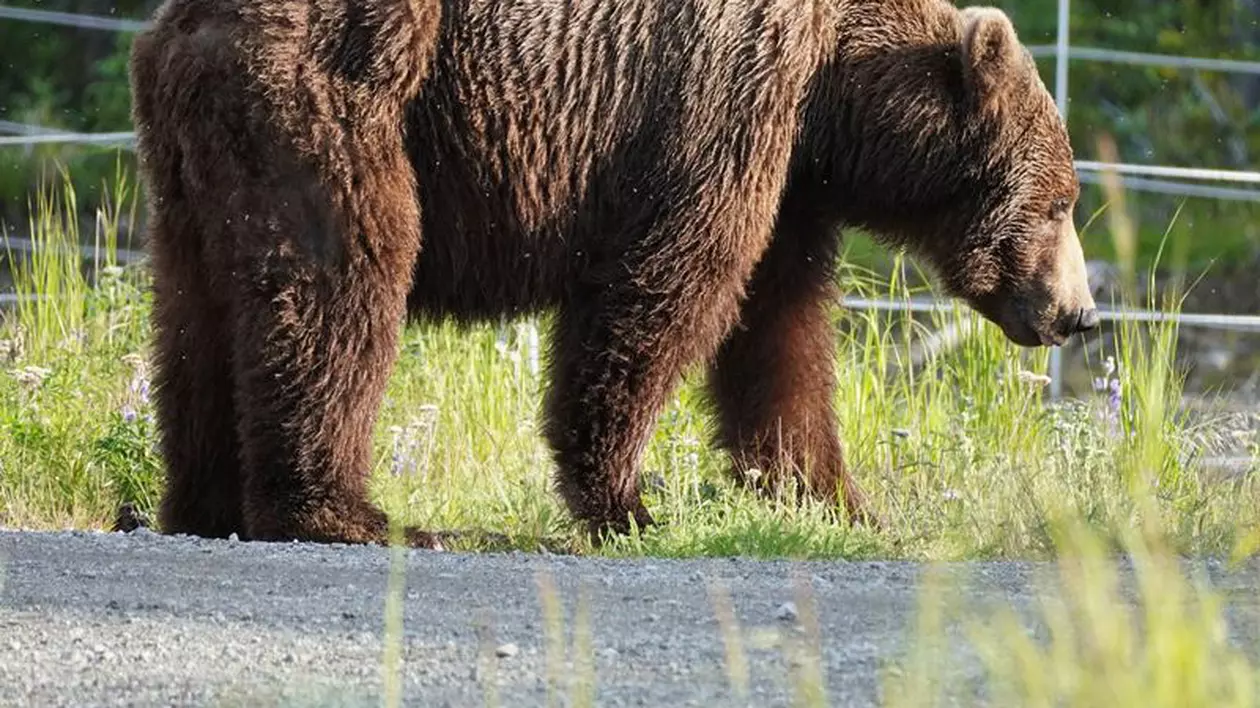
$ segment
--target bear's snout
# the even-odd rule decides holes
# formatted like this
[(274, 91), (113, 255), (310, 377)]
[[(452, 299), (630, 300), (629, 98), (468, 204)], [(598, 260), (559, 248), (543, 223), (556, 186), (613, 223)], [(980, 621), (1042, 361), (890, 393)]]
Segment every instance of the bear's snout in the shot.
[(1087, 306), (1065, 312), (1056, 320), (1054, 328), (1056, 336), (1051, 338), (1050, 344), (1060, 344), (1074, 335), (1087, 333), (1097, 328), (1100, 322), (1100, 317), (1096, 308)]
[(1074, 335), (1087, 333), (1097, 328), (1101, 319), (1098, 311), (1091, 300), (1083, 306), (1056, 304), (1052, 296), (1044, 291), (1039, 292), (1035, 289), (1031, 292), (1001, 297), (993, 301), (975, 303), (978, 311), (999, 326), (1003, 332), (1013, 343), (1024, 347), (1061, 346)]

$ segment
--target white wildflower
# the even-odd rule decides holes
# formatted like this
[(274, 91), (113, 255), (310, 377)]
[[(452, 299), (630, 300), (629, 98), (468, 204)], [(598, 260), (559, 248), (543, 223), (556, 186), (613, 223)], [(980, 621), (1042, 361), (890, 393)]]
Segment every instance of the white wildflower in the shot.
[(1050, 384), (1052, 380), (1049, 376), (1029, 371), (1021, 370), (1017, 375), (1018, 380), (1028, 385), (1038, 387), (1042, 387)]
[(44, 381), (52, 372), (46, 368), (31, 365), (20, 369), (13, 370), (9, 373), (22, 385), (34, 389), (42, 385)]

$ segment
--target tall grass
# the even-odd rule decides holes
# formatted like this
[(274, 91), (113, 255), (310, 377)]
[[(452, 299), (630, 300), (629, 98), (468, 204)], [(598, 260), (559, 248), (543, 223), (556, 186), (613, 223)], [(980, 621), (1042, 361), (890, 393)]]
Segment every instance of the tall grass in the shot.
[(18, 302), (3, 313), (0, 330), (0, 524), (36, 526), (103, 526), (123, 499), (151, 509), (160, 490), (159, 461), (153, 448), (154, 430), (148, 403), (147, 326), (148, 298), (142, 269), (121, 267), (116, 258), (121, 221), (128, 213), (134, 224), (135, 191), (123, 172), (103, 188), (108, 196), (94, 218), (91, 257), (84, 260), (76, 199), (64, 170), (59, 181), (51, 181), (33, 197), (34, 213), (27, 228), (35, 249), (29, 254), (14, 248), (8, 229), (4, 233), (4, 244)]
[[(1035, 618), (1047, 629), (1040, 641), (1026, 631), (1027, 624), (1009, 607), (985, 614), (966, 611), (935, 573), (923, 589), (912, 650), (886, 683), (888, 704), (903, 706), (937, 705), (951, 690), (946, 652), (935, 653), (960, 628), (984, 661), (990, 704), (1028, 706), (1252, 706), (1260, 689), (1260, 674), (1245, 653), (1231, 641), (1224, 613), (1224, 597), (1203, 578), (1191, 578), (1181, 558), (1190, 549), (1239, 560), (1255, 551), (1257, 534), (1240, 533), (1254, 524), (1254, 516), (1235, 502), (1255, 505), (1254, 471), (1237, 479), (1209, 481), (1192, 461), (1203, 440), (1180, 406), (1184, 374), (1174, 367), (1178, 323), (1171, 319), (1151, 325), (1123, 322), (1117, 327), (1115, 363), (1100, 387), (1108, 391), (1110, 443), (1105, 449), (1100, 473), (1115, 481), (1091, 485), (1091, 490), (1106, 490), (1102, 508), (1044, 500), (1045, 518), (1057, 561)], [(1109, 222), (1117, 253), (1133, 255), (1134, 228), (1114, 174), (1103, 180), (1109, 197)], [(1152, 274), (1144, 306), (1176, 313), (1181, 301), (1176, 291), (1158, 296)], [(1136, 271), (1131, 261), (1123, 263), (1122, 304), (1137, 304)], [(1105, 161), (1114, 149), (1105, 141), (1100, 147)], [(1186, 545), (1186, 539), (1197, 536), (1200, 542)]]
[[(642, 487), (660, 526), (619, 540), (599, 552), (614, 555), (724, 555), (949, 559), (1054, 556), (1052, 521), (1071, 513), (1115, 538), (1144, 514), (1159, 516), (1170, 525), (1170, 543), (1180, 552), (1225, 552), (1239, 541), (1238, 529), (1258, 526), (1251, 475), (1225, 483), (1202, 477), (1195, 456), (1218, 434), (1211, 421), (1190, 423), (1179, 413), (1180, 377), (1169, 367), (1176, 341), (1175, 325), (1120, 325), (1109, 377), (1121, 394), (1102, 392), (1090, 399), (1051, 406), (1044, 398), (1046, 351), (1014, 348), (996, 328), (961, 306), (929, 315), (837, 308), (839, 385), (836, 398), (849, 465), (890, 526), (883, 533), (834, 523), (824, 506), (761, 498), (729, 481), (725, 455), (710, 445), (713, 415), (697, 368), (665, 408), (644, 459)], [(38, 526), (104, 524), (122, 501), (150, 511), (162, 490), (148, 392), (148, 293), (144, 266), (118, 267), (115, 253), (120, 215), (134, 212), (135, 191), (121, 174), (95, 224), (96, 256), (86, 262), (76, 254), (79, 238), (68, 181), (37, 195), (38, 214), (30, 226), (39, 246), (31, 257), (12, 254), (17, 292), (32, 296), (8, 312), (0, 328), (0, 351), (9, 351), (0, 385), (0, 469), (0, 523)], [(373, 492), (400, 521), (435, 529), (502, 532), (501, 546), (533, 548), (542, 542), (590, 552), (552, 489), (552, 460), (538, 429), (549, 318), (462, 328), (449, 324), (407, 328), (375, 434)], [(890, 278), (850, 268), (838, 274), (846, 294), (909, 299), (929, 286), (911, 286), (908, 262), (900, 261)], [(1136, 508), (1135, 485), (1156, 488), (1145, 511)], [(462, 547), (486, 547), (474, 533)]]
[[(999, 704), (1092, 704), (1109, 695), (1125, 706), (1172, 697), (1178, 704), (1241, 705), (1251, 700), (1252, 670), (1221, 638), (1218, 598), (1186, 580), (1172, 561), (1177, 554), (1245, 554), (1260, 545), (1254, 470), (1227, 480), (1207, 475), (1196, 460), (1224, 434), (1212, 419), (1191, 421), (1181, 409), (1182, 377), (1174, 367), (1176, 324), (1119, 324), (1107, 361), (1094, 363), (1100, 391), (1091, 398), (1050, 405), (1044, 394), (1047, 353), (1012, 347), (998, 330), (961, 306), (929, 315), (837, 309), (839, 382), (836, 398), (849, 465), (889, 525), (881, 532), (835, 523), (821, 504), (763, 499), (728, 480), (725, 457), (708, 443), (713, 421), (699, 370), (691, 372), (662, 414), (642, 466), (646, 503), (663, 525), (590, 549), (552, 491), (552, 461), (537, 428), (549, 318), (460, 329), (450, 324), (407, 328), (376, 432), (372, 490), (398, 524), (503, 533), (501, 540), (472, 533), (453, 548), (548, 547), (623, 556), (737, 555), (797, 558), (1060, 558), (1063, 605), (1046, 600), (1050, 640), (1039, 645), (1018, 630), (1012, 615), (962, 620), (928, 599), (943, 586), (927, 583), (909, 670), (887, 685), (890, 704), (933, 704), (943, 631), (962, 621), (968, 639), (986, 659)], [(18, 301), (0, 324), (0, 526), (105, 527), (123, 501), (151, 512), (163, 486), (149, 399), (147, 274), (142, 266), (121, 267), (115, 259), (120, 220), (135, 210), (135, 190), (121, 173), (93, 225), (94, 258), (82, 260), (73, 193), (65, 175), (36, 196), (30, 231), (38, 249), (30, 255), (9, 251)], [(931, 287), (910, 285), (909, 263), (899, 258), (890, 278), (850, 267), (838, 275), (847, 294), (907, 299)], [(383, 665), (389, 703), (398, 700), (400, 604), (390, 600)], [(1120, 611), (1112, 555), (1128, 552), (1138, 569), (1139, 615)], [(825, 703), (818, 667), (805, 660), (797, 686), (802, 703)], [(742, 686), (746, 669), (727, 616), (725, 629), (732, 682)], [(1114, 208), (1107, 217), (1124, 253), (1125, 216)], [(392, 562), (391, 595), (402, 593), (401, 555)], [(592, 688), (580, 681), (573, 689), (588, 702)], [(1176, 310), (1177, 299), (1146, 303)], [(544, 606), (554, 624), (558, 609)]]

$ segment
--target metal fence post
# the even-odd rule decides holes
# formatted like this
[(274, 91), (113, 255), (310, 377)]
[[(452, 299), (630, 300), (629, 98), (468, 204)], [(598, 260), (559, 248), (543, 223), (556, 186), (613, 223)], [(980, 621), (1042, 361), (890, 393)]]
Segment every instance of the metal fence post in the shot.
[[(1060, 115), (1066, 124), (1068, 104), (1068, 72), (1070, 9), (1069, 0), (1058, 0), (1058, 12), (1056, 46), (1055, 98)], [(1049, 368), (1048, 375), (1050, 379), (1049, 394), (1052, 401), (1061, 398), (1063, 385), (1062, 378), (1062, 353), (1060, 348), (1056, 347), (1049, 352)]]

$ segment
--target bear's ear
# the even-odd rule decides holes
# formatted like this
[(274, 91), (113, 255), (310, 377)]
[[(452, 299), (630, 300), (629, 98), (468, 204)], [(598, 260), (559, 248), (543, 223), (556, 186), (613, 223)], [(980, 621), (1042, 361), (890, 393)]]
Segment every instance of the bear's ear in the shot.
[(1005, 88), (1016, 79), (1020, 62), (1020, 47), (1014, 27), (1007, 15), (999, 9), (987, 7), (970, 7), (960, 10), (962, 29), (961, 56), (965, 82), (970, 92), (984, 105), (992, 106), (999, 98)]

